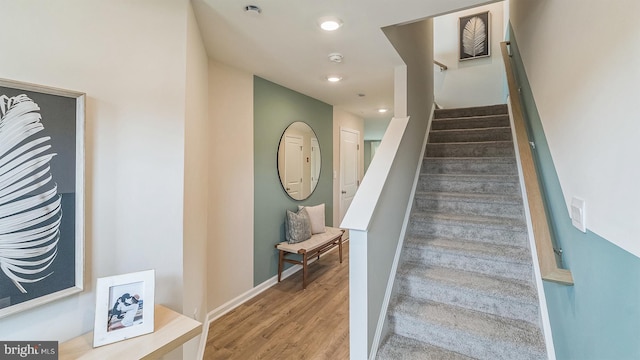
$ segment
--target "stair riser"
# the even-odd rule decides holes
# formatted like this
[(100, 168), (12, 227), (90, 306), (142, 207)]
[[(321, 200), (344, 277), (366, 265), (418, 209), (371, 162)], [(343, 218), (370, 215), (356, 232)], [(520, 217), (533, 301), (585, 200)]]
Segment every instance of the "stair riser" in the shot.
[(514, 229), (510, 227), (479, 227), (473, 224), (453, 223), (436, 219), (429, 219), (415, 218), (411, 220), (409, 234), (427, 237), (457, 239), (515, 246), (528, 246), (528, 240), (526, 228)]
[(403, 276), (399, 278), (398, 289), (399, 294), (407, 295), (417, 299), (426, 300), (445, 303), (473, 310), (513, 319), (526, 321), (534, 324), (539, 321), (538, 304), (533, 302), (533, 299), (528, 299), (531, 301), (493, 294), (483, 293), (474, 289), (461, 287), (456, 287), (452, 285), (444, 284), (428, 279), (412, 276)]
[(458, 130), (431, 131), (428, 138), (428, 143), (473, 142), (498, 141), (511, 141), (512, 139), (511, 128), (499, 128), (495, 129), (491, 129)]
[(497, 115), (499, 116), (462, 118), (433, 120), (431, 126), (431, 130), (465, 129), (500, 127), (510, 127), (510, 121), (508, 115)]
[(506, 105), (495, 105), (493, 106), (473, 107), (469, 108), (447, 109), (439, 109), (435, 111), (434, 116), (435, 119), (450, 118), (469, 117), (478, 116), (501, 115), (508, 114), (508, 109)]
[(531, 266), (528, 264), (509, 262), (494, 258), (479, 258), (472, 255), (466, 255), (462, 253), (448, 253), (432, 247), (425, 246), (420, 248), (405, 248), (404, 260), (408, 261), (419, 262), (430, 265), (452, 268), (491, 276), (495, 276), (524, 281), (531, 281), (533, 275)]
[(424, 174), (419, 178), (418, 191), (440, 192), (459, 193), (472, 193), (493, 194), (516, 195), (520, 195), (520, 190), (519, 183), (514, 181), (513, 182), (503, 181), (505, 182), (477, 179), (465, 179), (458, 180), (447, 178), (434, 177)]
[(524, 346), (520, 346), (516, 344), (492, 344), (488, 346), (487, 340), (466, 332), (447, 327), (437, 323), (425, 322), (418, 319), (401, 313), (394, 312), (390, 314), (390, 326), (394, 332), (402, 336), (412, 338), (442, 348), (457, 352), (478, 359), (530, 360), (535, 359), (546, 359), (545, 354)]
[(427, 144), (426, 156), (431, 157), (511, 157), (515, 156), (514, 148), (512, 142), (486, 142), (484, 143), (441, 143)]
[(462, 215), (485, 216), (495, 216), (514, 219), (520, 219), (524, 216), (522, 203), (497, 203), (455, 201), (451, 201), (440, 199), (429, 199), (421, 198), (416, 194), (415, 201), (416, 209), (420, 211), (430, 211), (439, 212)]
[(388, 340), (384, 341), (382, 346), (378, 352), (376, 358), (378, 360), (460, 360), (474, 360), (474, 359), (455, 352), (448, 351), (437, 347), (429, 346), (428, 344), (412, 339), (405, 338), (398, 335), (392, 335)]
[(517, 175), (517, 167), (515, 159), (505, 158), (486, 159), (480, 158), (474, 159), (436, 158), (426, 158), (423, 160), (422, 173), (439, 174), (492, 174)]

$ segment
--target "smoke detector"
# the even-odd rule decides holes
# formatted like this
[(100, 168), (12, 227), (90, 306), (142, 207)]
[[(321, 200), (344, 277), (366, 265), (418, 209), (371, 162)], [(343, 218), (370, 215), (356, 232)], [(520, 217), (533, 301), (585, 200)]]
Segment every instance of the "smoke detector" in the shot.
[(244, 11), (248, 14), (253, 15), (257, 15), (261, 14), (261, 8), (255, 5), (248, 5), (244, 7)]
[(339, 53), (332, 53), (328, 55), (328, 59), (332, 62), (337, 63), (341, 63), (343, 59), (343, 55)]

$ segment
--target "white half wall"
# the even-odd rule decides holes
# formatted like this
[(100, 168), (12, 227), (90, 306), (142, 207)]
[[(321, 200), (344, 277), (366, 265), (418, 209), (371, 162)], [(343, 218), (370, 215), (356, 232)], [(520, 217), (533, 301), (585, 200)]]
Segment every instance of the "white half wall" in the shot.
[(640, 2), (633, 0), (623, 0), (612, 3), (597, 1), (585, 2), (577, 0), (551, 0), (543, 2), (511, 1), (510, 5), (515, 34), (568, 209), (574, 196), (586, 201), (586, 228), (635, 255), (640, 257), (640, 224), (637, 206), (640, 201), (638, 154), (638, 140), (640, 136), (640, 118), (638, 113), (640, 69), (635, 61), (640, 55), (640, 42), (636, 23), (640, 8)]
[(85, 288), (84, 292), (0, 320), (0, 338), (4, 340), (66, 340), (92, 330), (95, 312), (95, 278), (149, 269), (156, 270), (155, 298), (158, 303), (182, 312), (183, 298), (183, 228), (185, 139), (185, 49), (188, 2), (143, 0), (133, 2), (125, 0), (47, 1), (25, 0), (21, 1), (3, 1), (0, 13), (0, 30), (5, 36), (0, 37), (0, 77), (20, 81), (86, 92), (86, 210)]
[[(436, 17), (433, 19), (434, 27), (434, 59), (446, 65), (448, 69), (440, 72), (439, 67), (434, 65), (434, 90), (436, 103), (445, 108), (465, 107), (498, 104), (506, 102), (505, 81), (505, 73), (500, 51), (500, 43), (504, 38), (503, 2), (498, 2), (492, 4), (465, 10)], [(490, 34), (491, 42), (490, 57), (459, 61), (459, 18), (487, 11), (490, 13)]]
[(209, 144), (210, 148), (209, 177), (209, 228), (207, 258), (208, 262), (208, 311), (211, 311), (253, 288), (254, 211), (253, 96), (253, 75), (216, 62), (209, 61)]

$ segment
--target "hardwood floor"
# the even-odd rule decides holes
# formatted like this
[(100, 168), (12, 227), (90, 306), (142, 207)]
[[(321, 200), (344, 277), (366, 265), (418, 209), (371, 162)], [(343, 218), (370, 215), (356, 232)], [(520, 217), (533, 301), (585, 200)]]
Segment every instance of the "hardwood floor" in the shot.
[(343, 263), (339, 264), (338, 250), (326, 254), (309, 266), (309, 282), (306, 290), (302, 290), (302, 272), (300, 271), (213, 322), (210, 326), (203, 360), (234, 359), (242, 360), (251, 359), (329, 359), (334, 360), (349, 359), (349, 291), (348, 286), (349, 242), (345, 242)]

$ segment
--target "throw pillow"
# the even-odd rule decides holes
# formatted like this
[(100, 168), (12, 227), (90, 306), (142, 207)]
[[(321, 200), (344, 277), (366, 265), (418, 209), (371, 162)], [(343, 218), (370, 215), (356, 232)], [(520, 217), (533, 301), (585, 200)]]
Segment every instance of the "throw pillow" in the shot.
[(314, 206), (298, 206), (299, 210), (301, 209), (305, 209), (309, 215), (310, 220), (311, 224), (311, 228), (312, 234), (323, 233), (325, 232), (325, 204), (324, 203)]
[(296, 243), (304, 241), (309, 239), (312, 236), (310, 223), (309, 216), (306, 209), (302, 209), (297, 213), (287, 210), (285, 224), (285, 229), (286, 239), (288, 243)]

